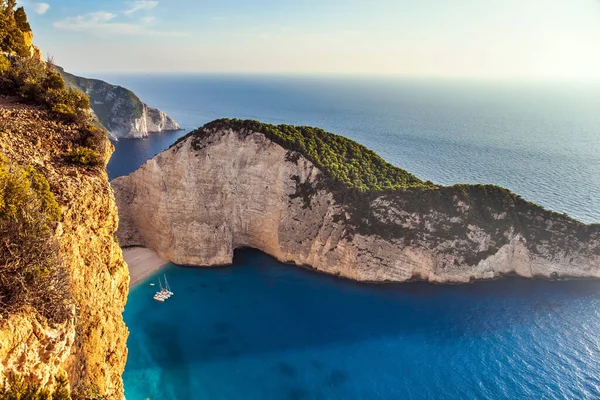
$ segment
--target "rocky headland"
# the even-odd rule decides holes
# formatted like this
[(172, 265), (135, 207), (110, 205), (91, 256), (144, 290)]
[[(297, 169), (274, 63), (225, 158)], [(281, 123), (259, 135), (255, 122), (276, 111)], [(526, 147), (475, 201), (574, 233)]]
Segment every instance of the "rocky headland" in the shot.
[(131, 90), (96, 79), (92, 79), (81, 77), (65, 72), (63, 68), (56, 67), (68, 86), (83, 91), (90, 99), (91, 108), (100, 122), (115, 139), (124, 138), (142, 138), (147, 137), (152, 133), (180, 130), (179, 124), (163, 111), (149, 106), (141, 101)]
[[(128, 293), (129, 274), (115, 235), (118, 221), (117, 210), (105, 167), (113, 148), (105, 137), (95, 148), (102, 149), (100, 166), (87, 166), (68, 161), (69, 155), (85, 141), (87, 133), (78, 125), (57, 120), (43, 107), (24, 104), (17, 97), (0, 96), (0, 185), (0, 199), (9, 202), (5, 205), (0, 201), (0, 245), (3, 253), (0, 257), (1, 304), (0, 313), (0, 387), (10, 373), (16, 373), (44, 387), (52, 387), (57, 376), (67, 376), (73, 398), (90, 398), (94, 394), (112, 399), (123, 398), (122, 374), (127, 356), (126, 342), (129, 335), (122, 316)], [(59, 208), (60, 218), (50, 233), (48, 242), (42, 242), (46, 229), (38, 230), (25, 224), (18, 236), (21, 243), (15, 242), (5, 208), (17, 194), (10, 177), (15, 175), (20, 166), (29, 166), (48, 187)], [(16, 294), (11, 288), (18, 278), (11, 266), (26, 269), (21, 263), (35, 262), (54, 253), (49, 270), (45, 267), (42, 275), (36, 277), (44, 285), (38, 294), (26, 275)], [(28, 292), (45, 300), (41, 305), (18, 297)], [(62, 277), (44, 281), (48, 274)], [(6, 251), (15, 252), (16, 258), (7, 257)], [(39, 218), (32, 211), (27, 218)], [(16, 303), (6, 310), (6, 304)]]
[(61, 75), (41, 58), (41, 51), (31, 44), (33, 36), (23, 7), (15, 8), (15, 2), (0, 2), (0, 83), (0, 399), (123, 399), (124, 393), (122, 377), (127, 356), (126, 344), (128, 332), (122, 317), (129, 287), (129, 274), (115, 235), (118, 221), (117, 209), (106, 171), (106, 165), (114, 149), (104, 131), (96, 126), (89, 112), (89, 100), (83, 93), (67, 88)]
[(556, 279), (600, 277), (600, 226), (583, 224), (565, 215), (552, 212), (527, 201), (505, 189), (489, 185), (460, 185), (445, 187), (422, 181), (410, 174), (385, 162), (373, 152), (347, 139), (314, 128), (264, 125), (254, 121), (218, 120), (194, 131), (129, 175), (112, 181), (121, 220), (117, 235), (122, 246), (144, 246), (156, 251), (165, 259), (182, 265), (214, 266), (232, 263), (234, 249), (249, 247), (259, 249), (283, 262), (307, 266), (326, 273), (361, 281), (394, 282), (421, 280), (438, 283), (460, 283), (511, 275)]

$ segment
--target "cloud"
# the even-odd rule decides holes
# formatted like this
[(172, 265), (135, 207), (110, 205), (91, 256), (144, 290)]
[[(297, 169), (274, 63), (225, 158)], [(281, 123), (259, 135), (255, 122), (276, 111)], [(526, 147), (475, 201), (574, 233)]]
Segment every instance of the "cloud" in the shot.
[(74, 17), (70, 17), (54, 23), (54, 27), (60, 29), (78, 31), (82, 31), (98, 27), (104, 25), (116, 17), (116, 14), (104, 11), (97, 12), (94, 12)]
[(107, 11), (99, 11), (73, 17), (70, 17), (54, 23), (53, 25), (56, 29), (80, 32), (86, 32), (98, 34), (129, 35), (160, 36), (180, 36), (185, 34), (181, 32), (173, 32), (157, 30), (153, 28), (154, 17), (144, 17), (135, 23), (129, 22), (117, 22), (118, 15)]
[(33, 6), (34, 12), (40, 15), (42, 15), (46, 13), (49, 10), (50, 6), (48, 3), (40, 2), (35, 2)]
[(20, 0), (16, 2), (27, 7), (28, 8), (31, 7), (34, 12), (40, 15), (42, 15), (46, 13), (50, 8), (50, 4), (43, 2), (39, 2), (28, 0)]
[(127, 16), (141, 10), (150, 10), (154, 8), (158, 5), (158, 1), (140, 0), (139, 1), (135, 1), (132, 8), (124, 12)]

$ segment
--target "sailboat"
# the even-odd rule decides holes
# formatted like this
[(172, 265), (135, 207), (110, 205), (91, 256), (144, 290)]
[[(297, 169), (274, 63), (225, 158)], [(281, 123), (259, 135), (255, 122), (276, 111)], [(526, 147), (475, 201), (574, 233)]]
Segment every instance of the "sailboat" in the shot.
[(158, 278), (159, 281), (160, 291), (155, 294), (153, 298), (158, 301), (164, 302), (164, 301), (170, 297), (172, 293), (163, 288), (160, 278)]
[(166, 274), (164, 274), (165, 285), (165, 289), (166, 293), (170, 296), (174, 294), (171, 290), (168, 283), (166, 276)]
[(160, 290), (161, 288), (160, 292), (165, 298), (169, 298), (170, 297), (172, 293), (170, 293), (167, 289), (163, 287), (159, 277)]

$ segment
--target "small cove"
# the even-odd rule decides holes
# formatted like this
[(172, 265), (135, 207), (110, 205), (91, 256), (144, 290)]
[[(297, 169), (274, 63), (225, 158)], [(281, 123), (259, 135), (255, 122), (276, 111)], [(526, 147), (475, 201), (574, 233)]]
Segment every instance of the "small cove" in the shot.
[[(456, 286), (437, 286), (420, 283), (400, 285), (367, 285), (340, 279), (282, 264), (257, 250), (237, 251), (233, 266), (210, 269), (169, 266), (132, 289), (124, 317), (131, 333), (128, 343), (129, 359), (124, 377), (127, 399), (163, 398), (182, 399), (284, 399), (443, 398), (456, 399), (486, 397), (515, 398), (593, 398), (600, 396), (598, 332), (600, 328), (600, 282), (551, 282), (508, 278), (498, 281)], [(166, 272), (175, 295), (163, 304), (151, 299), (155, 289), (148, 284)]]

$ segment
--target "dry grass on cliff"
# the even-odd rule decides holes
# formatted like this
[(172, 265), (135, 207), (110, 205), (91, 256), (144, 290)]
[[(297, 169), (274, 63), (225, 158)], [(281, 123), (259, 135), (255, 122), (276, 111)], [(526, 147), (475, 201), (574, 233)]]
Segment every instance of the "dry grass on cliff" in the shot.
[(61, 217), (61, 210), (50, 189), (46, 178), (32, 167), (24, 168), (9, 163), (5, 157), (0, 156), (0, 312), (14, 313), (31, 306), (47, 320), (61, 323), (70, 316), (72, 300), (70, 293), (68, 274), (60, 259), (58, 243), (54, 237), (54, 230)]

